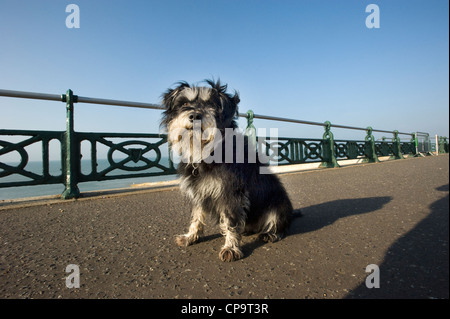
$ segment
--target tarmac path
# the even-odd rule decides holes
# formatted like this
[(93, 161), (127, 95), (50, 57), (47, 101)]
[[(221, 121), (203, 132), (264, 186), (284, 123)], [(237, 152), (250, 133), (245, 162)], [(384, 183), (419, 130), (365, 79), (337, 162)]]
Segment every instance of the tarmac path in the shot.
[[(293, 222), (289, 236), (277, 243), (261, 244), (255, 236), (243, 237), (244, 259), (230, 263), (220, 262), (218, 255), (224, 241), (217, 226), (206, 227), (206, 235), (198, 244), (185, 248), (176, 247), (173, 236), (186, 232), (189, 221), (189, 207), (177, 187), (158, 191), (147, 191), (47, 203), (25, 207), (0, 207), (0, 298), (237, 298), (241, 299), (256, 298), (449, 298), (449, 158), (448, 154), (434, 157), (414, 158), (281, 175), (295, 209), (301, 209), (304, 215)], [(67, 265), (77, 265), (80, 271), (80, 288), (67, 288), (65, 279), (74, 272), (65, 273)], [(367, 289), (366, 278), (371, 274), (365, 270), (370, 263), (378, 266), (380, 288)]]

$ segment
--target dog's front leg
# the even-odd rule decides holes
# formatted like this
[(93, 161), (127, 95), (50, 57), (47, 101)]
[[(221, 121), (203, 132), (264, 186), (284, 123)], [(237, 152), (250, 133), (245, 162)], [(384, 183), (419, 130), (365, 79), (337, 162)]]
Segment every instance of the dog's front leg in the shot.
[(220, 226), (221, 232), (225, 237), (225, 243), (221, 250), (219, 254), (219, 258), (223, 261), (229, 262), (237, 260), (242, 258), (243, 254), (240, 248), (240, 244), (242, 228), (242, 224), (240, 220), (236, 221), (231, 221), (225, 214), (221, 214), (220, 221)]
[(188, 233), (181, 235), (176, 236), (176, 243), (180, 246), (185, 247), (194, 244), (199, 238), (199, 236), (203, 234), (204, 220), (204, 214), (202, 209), (198, 206), (194, 206), (192, 210), (192, 217), (191, 222)]

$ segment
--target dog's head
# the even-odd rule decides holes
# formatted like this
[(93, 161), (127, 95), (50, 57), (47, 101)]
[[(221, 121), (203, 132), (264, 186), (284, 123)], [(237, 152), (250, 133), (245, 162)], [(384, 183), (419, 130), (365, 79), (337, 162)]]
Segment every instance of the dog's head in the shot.
[(202, 145), (213, 141), (219, 131), (222, 135), (226, 128), (237, 128), (236, 119), (238, 115), (238, 111), (239, 95), (235, 91), (234, 95), (227, 93), (227, 85), (222, 85), (219, 80), (215, 82), (211, 80), (206, 80), (205, 82), (210, 86), (192, 86), (185, 82), (180, 82), (176, 88), (168, 90), (162, 97), (162, 104), (166, 109), (163, 113), (161, 124), (161, 128), (165, 128), (168, 132), (168, 139), (174, 149), (178, 149), (178, 153), (182, 153), (188, 146), (188, 142), (191, 146), (188, 148), (192, 149), (192, 142), (193, 138), (197, 133)]
[(232, 95), (226, 92), (228, 85), (221, 85), (220, 80), (216, 82), (208, 80), (205, 81), (210, 87), (192, 86), (185, 82), (180, 82), (176, 88), (168, 90), (163, 96), (162, 104), (166, 109), (163, 113), (163, 117), (161, 123), (169, 132), (176, 122), (176, 127), (182, 127), (188, 129), (192, 129), (194, 120), (198, 120), (202, 122), (202, 128), (214, 127), (222, 131), (224, 128), (238, 128), (235, 120), (238, 114), (238, 110), (239, 96), (236, 92)]

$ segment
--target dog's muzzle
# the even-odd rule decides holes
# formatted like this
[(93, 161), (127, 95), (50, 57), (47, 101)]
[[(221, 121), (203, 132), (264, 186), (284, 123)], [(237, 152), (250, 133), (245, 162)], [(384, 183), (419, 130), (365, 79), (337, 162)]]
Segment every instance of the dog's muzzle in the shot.
[(202, 114), (201, 114), (197, 112), (191, 112), (193, 113), (189, 114), (188, 118), (191, 123), (195, 122), (193, 121), (196, 120), (200, 120), (201, 122), (202, 118)]

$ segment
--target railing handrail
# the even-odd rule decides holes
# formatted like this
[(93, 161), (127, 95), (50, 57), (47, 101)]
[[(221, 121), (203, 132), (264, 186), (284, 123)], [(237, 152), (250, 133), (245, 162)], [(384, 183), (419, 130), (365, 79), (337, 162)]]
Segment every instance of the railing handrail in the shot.
[(33, 99), (46, 100), (50, 100), (62, 102), (62, 99), (61, 95), (30, 92), (20, 91), (8, 90), (0, 89), (0, 96), (9, 97), (22, 98)]
[[(132, 107), (163, 110), (165, 108), (158, 104), (147, 103), (97, 98), (83, 97), (74, 95), (74, 103), (86, 103), (93, 104), (110, 105), (128, 107)], [(0, 96), (22, 98), (59, 101), (60, 102), (65, 102), (65, 94), (60, 95), (9, 90), (0, 89)], [(329, 124), (281, 117), (268, 116), (266, 115), (254, 114), (252, 118), (267, 120), (279, 121), (293, 123), (311, 125), (326, 127)], [(367, 128), (366, 128), (335, 124), (330, 124), (330, 127), (347, 129), (367, 131)], [(409, 133), (392, 131), (376, 129), (372, 129), (372, 132), (377, 132), (395, 134), (395, 133), (405, 135), (414, 136), (414, 133)], [(246, 113), (238, 113), (240, 117), (248, 118), (250, 116)]]

